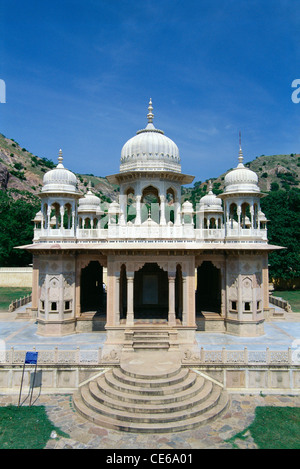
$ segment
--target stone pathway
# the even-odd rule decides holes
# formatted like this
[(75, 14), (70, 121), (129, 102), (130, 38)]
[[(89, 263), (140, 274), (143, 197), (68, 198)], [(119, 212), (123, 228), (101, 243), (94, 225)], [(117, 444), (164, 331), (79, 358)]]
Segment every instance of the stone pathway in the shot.
[[(124, 433), (96, 426), (80, 417), (73, 407), (71, 395), (40, 395), (33, 405), (44, 405), (48, 415), (53, 424), (69, 435), (71, 438), (50, 438), (45, 449), (131, 449), (166, 450), (179, 449), (183, 450), (202, 449), (233, 449), (232, 444), (226, 441), (238, 433), (243, 431), (253, 422), (255, 415), (255, 407), (260, 406), (281, 406), (300, 407), (300, 396), (269, 395), (267, 396), (230, 394), (231, 404), (228, 410), (218, 419), (204, 426), (188, 431), (170, 434), (148, 434)], [(241, 449), (257, 449), (249, 431), (244, 439), (236, 439), (235, 444)], [(0, 396), (0, 405), (17, 404), (18, 396)]]

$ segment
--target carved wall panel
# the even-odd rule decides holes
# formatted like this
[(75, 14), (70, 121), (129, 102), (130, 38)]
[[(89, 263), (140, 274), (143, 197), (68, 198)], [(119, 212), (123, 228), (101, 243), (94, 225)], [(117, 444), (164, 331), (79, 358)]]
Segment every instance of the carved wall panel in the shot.
[(47, 298), (51, 301), (58, 301), (60, 296), (59, 294), (60, 292), (59, 285), (60, 287), (60, 282), (58, 277), (51, 277), (49, 281), (49, 289), (48, 287), (49, 294), (49, 298)]

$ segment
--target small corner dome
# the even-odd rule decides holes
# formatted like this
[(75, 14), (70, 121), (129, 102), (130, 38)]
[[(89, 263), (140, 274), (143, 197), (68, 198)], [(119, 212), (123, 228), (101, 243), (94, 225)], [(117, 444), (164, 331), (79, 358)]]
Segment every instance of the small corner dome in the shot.
[(170, 138), (166, 136), (162, 130), (156, 129), (153, 123), (154, 116), (152, 112), (153, 108), (151, 99), (150, 99), (147, 116), (148, 122), (146, 128), (138, 131), (135, 136), (129, 139), (124, 145), (121, 152), (121, 157), (120, 172), (130, 171), (132, 170), (141, 171), (145, 170), (149, 171), (162, 170), (168, 170), (177, 172), (181, 172), (179, 150), (177, 146)]
[(97, 210), (100, 206), (100, 198), (95, 195), (92, 193), (90, 183), (86, 194), (81, 198), (79, 199), (78, 206), (78, 210), (79, 212), (83, 210), (88, 211), (86, 210), (93, 211)]
[(258, 177), (256, 173), (243, 165), (243, 158), (241, 149), (240, 148), (239, 157), (239, 162), (238, 166), (234, 169), (227, 173), (224, 179), (225, 187), (224, 193), (229, 193), (250, 192), (260, 192), (260, 189), (258, 185)]
[(53, 192), (57, 193), (66, 192), (76, 194), (78, 194), (78, 190), (77, 188), (78, 182), (75, 174), (70, 171), (64, 167), (62, 163), (63, 159), (62, 155), (62, 151), (60, 149), (58, 160), (58, 165), (53, 169), (49, 171), (44, 175), (43, 180), (43, 187), (40, 193), (46, 193)]
[(33, 220), (35, 222), (39, 222), (43, 220), (43, 215), (41, 211), (38, 211), (35, 216)]
[(192, 213), (193, 211), (193, 206), (191, 202), (187, 200), (188, 201), (185, 201), (182, 205), (182, 211), (186, 213)]
[(258, 217), (260, 221), (268, 221), (264, 213), (260, 210), (259, 212), (258, 210)]
[(207, 194), (200, 199), (199, 204), (200, 202), (200, 207), (201, 209), (222, 211), (222, 202), (212, 191), (212, 186), (210, 182), (209, 184), (209, 190), (208, 194)]
[(120, 206), (118, 202), (112, 202), (109, 206), (108, 213), (113, 214), (119, 214), (120, 212)]

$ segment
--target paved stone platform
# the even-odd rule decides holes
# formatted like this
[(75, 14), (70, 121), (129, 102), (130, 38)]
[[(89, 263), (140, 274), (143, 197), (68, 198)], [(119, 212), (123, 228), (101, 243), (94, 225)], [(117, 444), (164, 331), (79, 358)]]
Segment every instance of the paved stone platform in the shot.
[[(244, 430), (254, 421), (256, 406), (281, 406), (300, 407), (300, 396), (278, 395), (268, 395), (230, 394), (231, 404), (221, 418), (196, 429), (172, 434), (149, 434), (125, 433), (100, 427), (84, 419), (75, 411), (72, 401), (72, 395), (42, 395), (33, 398), (34, 405), (44, 405), (48, 415), (53, 424), (68, 434), (70, 438), (49, 439), (46, 448), (60, 449), (64, 448), (93, 449), (179, 449), (183, 450), (202, 449), (232, 449), (232, 445), (226, 441), (238, 433)], [(96, 349), (104, 343), (106, 336), (105, 332), (84, 333), (58, 338), (41, 337), (36, 334), (37, 326), (33, 320), (16, 320), (13, 314), (1, 313), (0, 318), (0, 340), (4, 341), (7, 347), (13, 346), (17, 350), (30, 350), (34, 346), (38, 350), (56, 347), (66, 350), (78, 347), (85, 349)], [(242, 338), (220, 333), (210, 333), (196, 332), (197, 344), (208, 350), (219, 350), (223, 347), (233, 350), (243, 349), (246, 345), (249, 350), (264, 350), (267, 346), (274, 350), (285, 350), (292, 345), (293, 341), (300, 338), (300, 314), (288, 314), (286, 321), (274, 321), (265, 323), (265, 335), (255, 338)], [(239, 448), (255, 449), (256, 446), (249, 433), (245, 439), (235, 441)], [(0, 405), (18, 404), (18, 396), (14, 395), (4, 396), (0, 394)]]
[(123, 369), (134, 376), (141, 373), (148, 376), (149, 378), (154, 377), (158, 377), (167, 373), (172, 374), (180, 368), (181, 361), (179, 352), (172, 351), (174, 352), (148, 351), (136, 352), (123, 352), (121, 361)]
[[(62, 337), (43, 337), (37, 334), (37, 323), (33, 320), (15, 319), (16, 313), (0, 313), (0, 340), (4, 341), (7, 348), (13, 347), (17, 350), (30, 350), (34, 347), (38, 350), (47, 350), (56, 347), (65, 350), (74, 350), (78, 347), (82, 350), (96, 350), (104, 344), (106, 337), (106, 332), (77, 333)], [(229, 350), (242, 350), (245, 346), (250, 350), (264, 350), (268, 347), (273, 350), (286, 350), (292, 346), (294, 340), (300, 339), (300, 313), (290, 313), (286, 315), (286, 320), (280, 320), (264, 323), (264, 335), (255, 338), (239, 337), (219, 332), (196, 332), (196, 339), (199, 346), (209, 350), (220, 350), (224, 347)]]
[[(171, 434), (143, 434), (132, 433), (128, 434), (99, 427), (81, 418), (74, 410), (71, 395), (40, 395), (37, 400), (33, 400), (34, 405), (44, 405), (50, 420), (58, 427), (70, 436), (70, 438), (49, 439), (45, 449), (125, 449), (171, 450), (176, 449), (186, 450), (205, 449), (233, 449), (232, 444), (226, 441), (248, 427), (253, 421), (255, 417), (255, 407), (260, 406), (281, 406), (300, 407), (300, 396), (279, 396), (275, 395), (261, 396), (231, 394), (231, 407), (223, 414), (221, 418), (191, 431), (187, 431)], [(241, 449), (258, 449), (248, 431), (244, 440), (236, 439), (235, 444)], [(17, 404), (18, 396), (0, 396), (0, 405)]]

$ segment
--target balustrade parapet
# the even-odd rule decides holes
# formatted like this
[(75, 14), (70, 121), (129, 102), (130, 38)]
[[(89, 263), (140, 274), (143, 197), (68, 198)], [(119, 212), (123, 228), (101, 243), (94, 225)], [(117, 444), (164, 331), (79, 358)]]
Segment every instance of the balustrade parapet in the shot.
[(232, 366), (236, 365), (247, 366), (261, 365), (270, 366), (289, 366), (294, 365), (299, 366), (300, 362), (298, 354), (294, 354), (291, 348), (284, 350), (270, 350), (268, 347), (264, 350), (250, 350), (246, 347), (241, 350), (231, 350), (224, 348), (217, 350), (205, 350), (202, 346), (198, 353), (188, 354), (183, 358), (182, 362), (195, 365), (207, 365)]
[(124, 240), (141, 238), (146, 239), (164, 239), (169, 240), (182, 239), (199, 240), (204, 242), (208, 241), (245, 240), (245, 242), (250, 242), (254, 240), (267, 241), (267, 229), (240, 229), (210, 228), (200, 228), (196, 227), (192, 224), (172, 224), (162, 225), (156, 224), (142, 225), (136, 225), (133, 223), (129, 222), (125, 224), (112, 224), (105, 228), (77, 228), (74, 233), (73, 229), (68, 230), (66, 229), (34, 229), (34, 241), (41, 239), (55, 239), (57, 242), (59, 239), (72, 238), (80, 240), (86, 239), (98, 240), (109, 239), (120, 239)]
[(19, 298), (10, 303), (9, 308), (9, 312), (13, 312), (14, 311), (20, 307), (25, 305), (31, 302), (32, 300), (32, 293), (29, 294), (29, 295)]
[[(298, 352), (289, 348), (285, 350), (271, 350), (267, 348), (264, 350), (251, 350), (246, 347), (240, 350), (231, 350), (224, 348), (217, 350), (207, 350), (201, 347), (198, 353), (186, 353), (181, 363), (196, 366), (206, 365), (213, 366), (253, 366), (257, 365), (274, 366), (300, 366), (300, 362)], [(38, 365), (72, 365), (76, 366), (83, 365), (101, 365), (103, 357), (101, 347), (91, 350), (85, 350), (78, 347), (73, 350), (62, 350), (57, 347), (49, 350), (38, 350)], [(0, 366), (7, 365), (19, 365), (23, 364), (27, 350), (16, 350), (13, 346), (9, 349), (5, 350), (0, 350)], [(37, 347), (33, 347), (33, 351), (37, 351)]]

